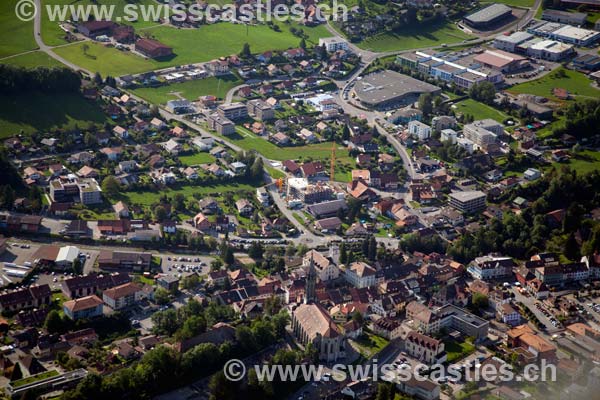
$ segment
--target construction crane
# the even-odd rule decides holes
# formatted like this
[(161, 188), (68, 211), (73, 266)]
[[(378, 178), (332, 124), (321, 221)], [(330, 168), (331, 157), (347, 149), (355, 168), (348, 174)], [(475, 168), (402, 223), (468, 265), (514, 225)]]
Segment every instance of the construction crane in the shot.
[(334, 181), (335, 169), (335, 160), (336, 154), (335, 141), (332, 142), (332, 143), (330, 167), (330, 181), (332, 182)]

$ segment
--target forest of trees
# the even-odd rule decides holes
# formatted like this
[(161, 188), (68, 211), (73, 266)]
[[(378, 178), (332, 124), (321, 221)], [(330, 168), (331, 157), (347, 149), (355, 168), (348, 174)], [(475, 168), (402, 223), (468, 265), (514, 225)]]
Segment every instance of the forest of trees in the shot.
[[(462, 236), (448, 248), (447, 253), (462, 262), (468, 262), (478, 256), (493, 252), (499, 252), (512, 257), (523, 259), (541, 251), (551, 251), (563, 254), (572, 261), (578, 261), (581, 255), (590, 255), (600, 249), (600, 222), (591, 219), (590, 211), (600, 206), (600, 194), (596, 189), (600, 183), (600, 171), (594, 171), (583, 176), (565, 166), (561, 171), (554, 170), (535, 183), (514, 189), (506, 200), (511, 200), (518, 196), (533, 200), (528, 208), (520, 214), (506, 213), (502, 219), (494, 219), (475, 233)], [(566, 211), (560, 227), (550, 224), (546, 213), (561, 209)]]
[(52, 68), (40, 67), (32, 69), (27, 69), (4, 64), (0, 64), (0, 93), (7, 94), (12, 94), (32, 91), (36, 91), (50, 94), (55, 93), (74, 93), (79, 91), (80, 85), (80, 76), (75, 72), (67, 68)]
[[(155, 395), (195, 381), (214, 373), (222, 368), (225, 362), (232, 358), (242, 359), (274, 344), (285, 335), (285, 327), (290, 318), (284, 310), (280, 312), (278, 307), (269, 307), (263, 316), (247, 324), (241, 323), (236, 325), (236, 343), (225, 342), (219, 346), (212, 343), (203, 343), (182, 354), (167, 346), (160, 346), (146, 353), (141, 360), (112, 374), (104, 376), (91, 374), (81, 381), (76, 388), (65, 393), (62, 399), (98, 399), (151, 398)], [(232, 321), (236, 318), (231, 308), (214, 304), (203, 306), (192, 300), (176, 311), (171, 309), (153, 314), (156, 332), (180, 340), (192, 337), (203, 332), (215, 323), (221, 321)], [(218, 383), (218, 373), (210, 389), (219, 399), (218, 392), (227, 389)], [(261, 398), (265, 398), (266, 392), (261, 390)], [(231, 388), (232, 382), (226, 381)]]

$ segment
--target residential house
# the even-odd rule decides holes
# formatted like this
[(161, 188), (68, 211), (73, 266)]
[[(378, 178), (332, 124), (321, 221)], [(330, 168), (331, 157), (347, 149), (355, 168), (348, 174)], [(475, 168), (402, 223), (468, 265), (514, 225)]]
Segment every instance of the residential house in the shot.
[(67, 301), (63, 305), (63, 313), (69, 318), (73, 320), (87, 319), (97, 317), (103, 315), (103, 301), (95, 295), (84, 297)]

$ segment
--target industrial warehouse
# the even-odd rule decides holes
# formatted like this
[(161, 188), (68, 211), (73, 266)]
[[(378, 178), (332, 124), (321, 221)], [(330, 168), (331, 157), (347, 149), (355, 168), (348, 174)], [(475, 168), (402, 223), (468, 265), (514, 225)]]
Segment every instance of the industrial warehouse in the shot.
[(500, 22), (512, 16), (512, 9), (504, 4), (493, 4), (465, 17), (464, 20), (468, 25), (476, 29), (482, 29), (480, 30), (488, 29), (496, 25)]
[(375, 108), (384, 108), (396, 106), (406, 105), (416, 101), (421, 94), (426, 93), (439, 94), (442, 90), (436, 86), (393, 71), (384, 71), (368, 75), (356, 83), (353, 93), (364, 106)]

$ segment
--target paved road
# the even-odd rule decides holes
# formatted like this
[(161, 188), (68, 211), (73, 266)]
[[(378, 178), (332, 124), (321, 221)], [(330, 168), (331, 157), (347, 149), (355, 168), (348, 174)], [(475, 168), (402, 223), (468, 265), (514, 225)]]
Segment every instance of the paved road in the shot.
[(40, 51), (43, 51), (51, 57), (72, 69), (76, 71), (81, 71), (91, 76), (94, 74), (92, 72), (77, 65), (61, 57), (55, 53), (52, 49), (53, 47), (46, 45), (43, 41), (41, 34), (41, 29), (42, 7), (41, 0), (35, 0), (35, 4), (37, 12), (35, 13), (34, 24), (34, 37)]

